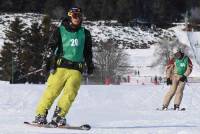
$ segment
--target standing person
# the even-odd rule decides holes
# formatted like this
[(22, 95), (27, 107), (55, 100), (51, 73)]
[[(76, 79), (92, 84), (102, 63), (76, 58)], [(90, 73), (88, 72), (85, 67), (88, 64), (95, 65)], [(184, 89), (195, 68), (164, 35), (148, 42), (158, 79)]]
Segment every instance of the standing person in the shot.
[(189, 57), (185, 55), (183, 51), (179, 48), (175, 48), (174, 50), (173, 48), (174, 58), (171, 59), (167, 65), (166, 73), (167, 81), (167, 85), (171, 85), (169, 90), (166, 94), (165, 93), (162, 110), (167, 110), (169, 104), (174, 95), (175, 96), (174, 103), (174, 110), (180, 109), (179, 108), (182, 100), (184, 88), (187, 81), (187, 77), (189, 76), (192, 71), (192, 67), (193, 67), (192, 63)]
[(139, 69), (137, 73), (138, 75), (139, 76), (140, 76), (140, 72)]
[[(51, 72), (49, 77), (47, 81), (47, 87), (44, 92), (37, 106), (36, 110), (36, 114), (34, 123), (43, 124), (47, 124), (47, 118), (48, 111), (51, 107), (55, 99), (60, 95), (58, 102), (53, 115), (52, 120), (49, 124), (53, 127), (57, 127), (59, 126), (66, 125), (66, 119), (65, 117), (69, 110), (77, 94), (80, 87), (83, 69), (85, 62), (87, 66), (87, 73), (92, 75), (94, 67), (92, 60), (92, 44), (91, 35), (88, 30), (81, 26), (82, 22), (82, 18), (81, 9), (78, 7), (73, 7), (68, 11), (67, 18), (65, 18), (59, 27), (55, 31), (51, 39), (49, 44), (51, 52), (55, 55), (52, 61), (54, 63), (50, 67)], [(60, 94), (62, 90), (62, 96)]]
[(157, 85), (158, 83), (158, 79), (157, 74), (154, 78), (154, 84)]

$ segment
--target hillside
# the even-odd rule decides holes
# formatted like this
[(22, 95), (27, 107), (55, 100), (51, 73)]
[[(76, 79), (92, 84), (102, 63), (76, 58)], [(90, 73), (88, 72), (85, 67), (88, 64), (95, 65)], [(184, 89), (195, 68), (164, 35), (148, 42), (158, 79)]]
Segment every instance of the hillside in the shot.
[[(115, 21), (111, 21), (107, 22), (103, 21), (95, 21), (93, 22), (89, 21), (85, 21), (83, 25), (90, 30), (93, 38), (93, 42), (97, 42), (97, 44), (100, 40), (104, 41), (108, 39), (112, 39), (117, 41), (119, 45), (123, 48), (132, 48), (130, 49), (139, 48), (148, 48), (153, 44), (159, 42), (160, 39), (165, 38), (170, 38), (174, 36), (174, 32), (152, 26), (153, 27), (141, 26), (136, 26), (132, 27), (128, 26), (123, 26)], [(8, 28), (9, 24), (13, 21), (15, 17), (18, 17), (29, 26), (34, 22), (41, 22), (43, 15), (39, 14), (27, 13), (25, 14), (1, 14), (0, 17), (0, 27), (1, 31), (0, 32), (0, 47), (1, 45), (2, 47), (5, 36), (4, 30)]]
[[(148, 27), (143, 25), (127, 26), (123, 26), (115, 21), (85, 21), (83, 25), (90, 30), (93, 38), (93, 41), (97, 46), (99, 41), (103, 40), (104, 41), (108, 39), (112, 39), (117, 41), (120, 47), (126, 49), (125, 51), (129, 54), (129, 63), (133, 70), (140, 71), (140, 76), (164, 76), (164, 71), (162, 66), (158, 66), (153, 68), (150, 67), (154, 60), (155, 59), (154, 52), (156, 48), (154, 45), (160, 41), (160, 39), (177, 37), (180, 41), (190, 46), (188, 41), (187, 34), (181, 30), (183, 26), (179, 26), (172, 28), (168, 29), (164, 29), (158, 28), (154, 26)], [(43, 15), (39, 14), (25, 13), (27, 14), (0, 14), (0, 29), (2, 29), (0, 32), (0, 47), (2, 46), (4, 41), (5, 35), (4, 31), (14, 19), (15, 17), (19, 17), (21, 19), (29, 26), (34, 22), (41, 22)], [(197, 64), (194, 58), (192, 58), (194, 65), (194, 69), (191, 76), (194, 77), (200, 77), (200, 68)], [(130, 72), (128, 75), (134, 76), (133, 72)], [(149, 48), (147, 49), (140, 49), (142, 48)], [(193, 53), (191, 48), (191, 53)]]

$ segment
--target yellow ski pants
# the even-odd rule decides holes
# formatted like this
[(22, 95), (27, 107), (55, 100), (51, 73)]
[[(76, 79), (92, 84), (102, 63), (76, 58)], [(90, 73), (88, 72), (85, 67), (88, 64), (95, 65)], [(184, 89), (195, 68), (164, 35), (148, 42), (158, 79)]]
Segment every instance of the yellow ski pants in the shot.
[[(36, 115), (45, 115), (47, 110), (50, 109), (55, 99), (60, 95), (58, 102), (57, 106), (60, 108), (61, 108), (61, 112), (58, 114), (63, 117), (68, 113), (68, 112), (75, 98), (80, 87), (82, 76), (80, 72), (76, 70), (64, 68), (57, 68), (55, 73), (50, 75), (47, 81), (47, 87), (44, 92), (37, 106), (36, 111)], [(59, 94), (61, 94), (61, 90), (62, 91), (62, 95)]]

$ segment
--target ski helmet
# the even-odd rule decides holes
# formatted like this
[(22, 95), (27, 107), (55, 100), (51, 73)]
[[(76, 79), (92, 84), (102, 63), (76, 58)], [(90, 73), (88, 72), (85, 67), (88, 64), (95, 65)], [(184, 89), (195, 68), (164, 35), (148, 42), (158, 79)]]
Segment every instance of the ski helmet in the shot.
[(173, 49), (173, 53), (175, 57), (175, 58), (180, 59), (182, 59), (184, 55), (183, 49), (181, 48), (175, 48)]
[(176, 48), (173, 48), (173, 53), (176, 54), (177, 52), (184, 53), (182, 48), (178, 47), (174, 47)]
[(76, 7), (71, 7), (68, 12), (67, 14), (69, 18), (70, 17), (77, 18), (77, 17), (81, 19), (82, 17), (82, 12), (81, 8), (74, 6)]

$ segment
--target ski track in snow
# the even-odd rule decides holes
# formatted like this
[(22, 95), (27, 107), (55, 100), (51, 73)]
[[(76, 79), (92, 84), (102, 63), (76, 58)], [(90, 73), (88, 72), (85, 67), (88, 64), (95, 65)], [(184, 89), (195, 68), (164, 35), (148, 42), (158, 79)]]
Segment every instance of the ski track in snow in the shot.
[[(186, 111), (156, 111), (155, 109), (161, 106), (164, 93), (170, 88), (165, 85), (112, 85), (108, 86), (100, 85), (82, 85), (78, 95), (69, 112), (67, 118), (68, 123), (74, 125), (79, 125), (87, 123), (91, 125), (92, 129), (89, 131), (69, 130), (45, 128), (38, 128), (27, 126), (22, 123), (25, 121), (32, 121), (34, 118), (34, 111), (38, 101), (46, 85), (37, 85), (21, 84), (11, 85), (6, 82), (0, 82), (0, 116), (1, 114), (0, 123), (0, 134), (73, 134), (199, 134), (200, 132), (200, 106), (199, 102), (200, 96), (199, 83), (189, 83), (186, 87), (182, 103), (182, 107), (186, 107)], [(49, 113), (48, 119), (49, 121), (56, 105), (55, 103)], [(171, 103), (171, 108), (174, 103)]]

